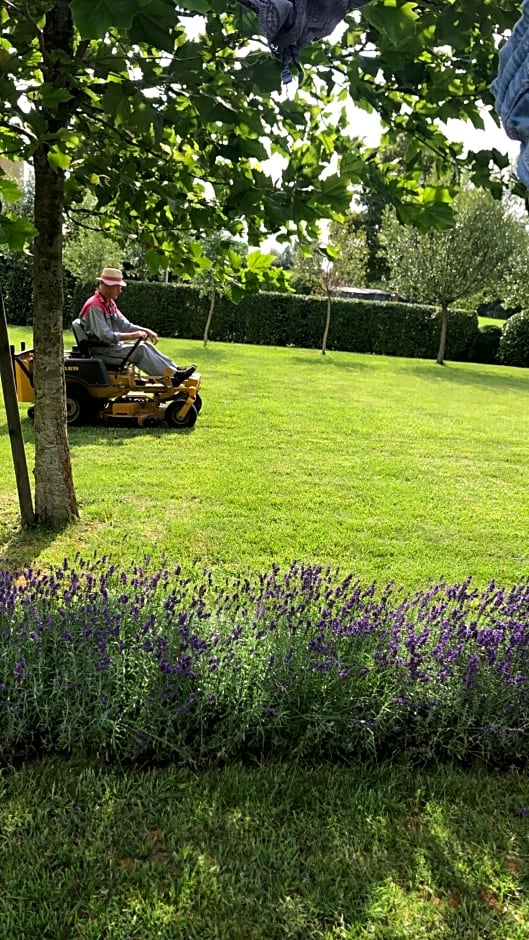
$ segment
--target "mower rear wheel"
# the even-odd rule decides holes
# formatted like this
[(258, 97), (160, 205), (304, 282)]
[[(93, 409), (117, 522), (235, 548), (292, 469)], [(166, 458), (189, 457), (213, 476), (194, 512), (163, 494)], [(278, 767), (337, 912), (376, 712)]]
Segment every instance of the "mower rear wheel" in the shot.
[(200, 413), (202, 406), (202, 400), (201, 396), (197, 393), (194, 402), (194, 406), (198, 414)]
[(66, 408), (67, 426), (73, 426), (81, 424), (85, 416), (87, 410), (86, 405), (86, 397), (80, 392), (67, 387), (66, 394)]
[(188, 398), (177, 398), (168, 404), (165, 414), (166, 423), (173, 428), (191, 428), (195, 425), (198, 415), (196, 407), (192, 404), (184, 416), (180, 419), (179, 415)]

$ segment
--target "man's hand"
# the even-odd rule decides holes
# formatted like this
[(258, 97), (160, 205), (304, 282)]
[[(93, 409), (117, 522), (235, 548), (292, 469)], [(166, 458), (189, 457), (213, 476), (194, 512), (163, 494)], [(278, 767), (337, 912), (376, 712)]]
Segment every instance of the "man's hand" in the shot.
[(147, 337), (151, 342), (154, 345), (156, 345), (158, 341), (158, 335), (153, 331), (149, 329), (145, 328), (145, 331), (147, 335)]

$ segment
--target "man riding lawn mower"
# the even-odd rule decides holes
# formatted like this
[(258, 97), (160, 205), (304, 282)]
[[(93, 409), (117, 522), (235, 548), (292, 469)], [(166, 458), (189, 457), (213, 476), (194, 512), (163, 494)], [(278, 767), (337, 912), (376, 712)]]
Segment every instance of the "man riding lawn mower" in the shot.
[[(84, 304), (78, 319), (74, 320), (72, 327), (77, 344), (65, 358), (67, 417), (69, 425), (79, 424), (99, 416), (110, 423), (131, 423), (137, 426), (154, 426), (164, 420), (172, 428), (192, 428), (202, 405), (199, 393), (201, 378), (194, 365), (182, 368), (152, 347), (158, 342), (158, 335), (148, 328), (132, 324), (119, 310), (115, 302), (124, 284), (120, 270), (105, 267), (99, 279), (100, 285), (92, 297)], [(18, 398), (22, 401), (34, 401), (33, 380), (33, 349), (13, 355)], [(148, 374), (143, 377), (138, 370)]]

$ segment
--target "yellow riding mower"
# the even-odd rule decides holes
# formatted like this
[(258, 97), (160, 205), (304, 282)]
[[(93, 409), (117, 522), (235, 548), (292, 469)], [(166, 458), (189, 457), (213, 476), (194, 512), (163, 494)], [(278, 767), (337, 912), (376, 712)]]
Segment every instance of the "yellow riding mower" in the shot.
[[(200, 394), (201, 376), (197, 371), (177, 388), (173, 386), (169, 375), (159, 379), (143, 376), (131, 362), (130, 358), (141, 339), (132, 346), (126, 359), (115, 369), (110, 367), (99, 357), (91, 354), (89, 344), (76, 333), (74, 322), (73, 327), (77, 342), (65, 357), (67, 422), (69, 426), (77, 425), (100, 419), (110, 424), (154, 427), (163, 422), (175, 429), (192, 428), (195, 424), (202, 405)], [(33, 371), (34, 351), (23, 349), (17, 353), (13, 352), (13, 362), (18, 401), (23, 402), (34, 402)], [(28, 417), (33, 418), (35, 408), (29, 408)]]

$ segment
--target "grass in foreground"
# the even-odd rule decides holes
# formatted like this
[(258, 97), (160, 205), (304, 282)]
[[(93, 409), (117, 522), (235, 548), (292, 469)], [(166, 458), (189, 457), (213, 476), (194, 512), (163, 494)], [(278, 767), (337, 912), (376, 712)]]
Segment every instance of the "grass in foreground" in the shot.
[[(200, 773), (168, 767), (140, 771), (79, 760), (46, 759), (0, 773), (0, 937), (46, 940), (152, 940), (214, 940), (336, 940), (444, 938), (519, 940), (529, 935), (529, 789), (524, 773), (389, 765), (300, 767), (294, 762), (218, 769)], [(521, 370), (379, 358), (301, 350), (277, 350), (165, 342), (164, 349), (178, 358), (199, 361), (204, 375), (204, 409), (193, 434), (85, 428), (70, 432), (82, 523), (48, 542), (40, 533), (18, 534), (14, 478), (9, 470), (0, 481), (0, 536), (3, 562), (58, 562), (76, 552), (118, 555), (125, 566), (147, 551), (166, 552), (170, 562), (197, 560), (218, 570), (266, 570), (272, 562), (336, 562), (365, 581), (393, 579), (410, 587), (444, 576), (451, 582), (473, 574), (479, 581), (518, 582), (527, 571), (529, 510), (524, 484), (529, 448), (528, 375)], [(0, 461), (10, 469), (9, 444), (5, 424), (0, 425)], [(23, 422), (31, 456), (31, 425)], [(29, 338), (20, 329), (12, 339)]]
[(303, 768), (295, 764), (246, 767), (238, 765), (200, 774), (171, 768), (131, 770), (48, 759), (0, 777), (0, 838), (2, 861), (0, 872), (0, 937), (31, 940), (281, 940), (294, 937), (298, 940), (442, 940), (525, 940), (529, 932), (529, 787), (526, 776), (514, 770), (498, 777), (476, 768), (466, 772), (448, 767), (431, 770), (403, 766)]
[[(204, 379), (204, 406), (194, 432), (180, 433), (165, 429), (73, 428), (70, 433), (76, 486), (82, 522), (54, 538), (17, 532), (18, 508), (5, 421), (0, 427), (0, 459), (6, 470), (0, 481), (0, 549), (2, 562), (58, 562), (75, 552), (113, 554), (125, 565), (147, 551), (166, 553), (170, 561), (189, 565), (195, 560), (210, 568), (266, 570), (272, 562), (337, 563), (366, 582), (392, 580), (414, 588), (444, 577), (449, 583), (472, 575), (483, 585), (494, 577), (500, 583), (517, 582), (529, 566), (529, 510), (525, 482), (529, 456), (529, 371), (454, 362), (440, 368), (434, 362), (333, 353), (324, 357), (317, 351), (213, 344), (206, 350), (199, 344), (164, 340), (164, 350), (181, 361), (198, 360)], [(32, 462), (32, 426), (23, 419), (30, 467)], [(30, 340), (30, 331), (12, 328), (12, 341)]]

